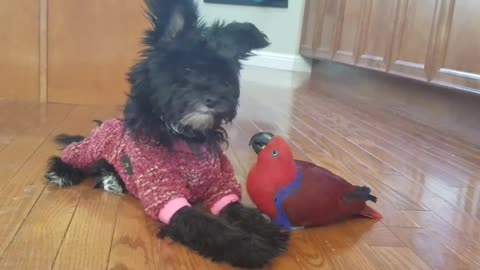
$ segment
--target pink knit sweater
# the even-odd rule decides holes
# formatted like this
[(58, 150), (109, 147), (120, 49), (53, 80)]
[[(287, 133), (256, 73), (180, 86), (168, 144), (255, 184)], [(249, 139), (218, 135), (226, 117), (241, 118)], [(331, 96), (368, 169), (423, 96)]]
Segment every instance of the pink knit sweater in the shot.
[(199, 201), (214, 214), (218, 214), (225, 206), (240, 199), (241, 189), (234, 175), (234, 171), (227, 157), (223, 154), (204, 150), (199, 153), (193, 153), (186, 144), (178, 144), (174, 146), (173, 154), (169, 154), (166, 148), (144, 142), (138, 143), (125, 128), (123, 119), (114, 119), (105, 122), (91, 133), (83, 142), (71, 144), (64, 150), (62, 160), (67, 163), (77, 168), (83, 169), (94, 166), (98, 160), (104, 159), (114, 166), (117, 172), (123, 180), (128, 191), (141, 201), (148, 215), (167, 224), (178, 209)]

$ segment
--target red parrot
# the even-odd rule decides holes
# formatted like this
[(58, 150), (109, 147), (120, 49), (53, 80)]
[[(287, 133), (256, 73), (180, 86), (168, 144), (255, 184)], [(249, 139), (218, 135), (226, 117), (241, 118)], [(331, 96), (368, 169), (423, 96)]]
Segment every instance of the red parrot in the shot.
[(295, 227), (311, 227), (324, 225), (358, 215), (374, 219), (381, 219), (382, 215), (366, 205), (367, 200), (376, 202), (377, 197), (370, 195), (371, 190), (367, 187), (355, 186), (324, 168), (306, 161), (295, 160), (287, 142), (282, 138), (266, 132), (262, 132), (254, 135), (250, 140), (250, 144), (258, 156), (257, 162), (250, 171), (247, 180), (247, 192), (256, 206), (276, 223), (285, 229), (290, 230)]

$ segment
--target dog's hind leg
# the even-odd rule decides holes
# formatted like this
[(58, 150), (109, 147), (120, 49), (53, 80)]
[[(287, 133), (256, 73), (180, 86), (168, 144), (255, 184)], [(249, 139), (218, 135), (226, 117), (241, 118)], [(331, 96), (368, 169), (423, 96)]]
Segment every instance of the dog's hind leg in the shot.
[(123, 195), (127, 193), (125, 185), (121, 178), (116, 171), (114, 167), (105, 160), (101, 160), (91, 171), (91, 175), (95, 177), (97, 181), (95, 188), (100, 188), (110, 193), (117, 195)]
[(50, 159), (47, 180), (60, 186), (66, 186), (77, 185), (87, 177), (92, 176), (90, 171), (98, 165), (101, 161), (105, 159), (104, 155), (109, 153), (112, 142), (116, 141), (120, 135), (120, 132), (116, 133), (114, 132), (120, 129), (118, 121), (111, 122), (102, 124), (102, 126), (95, 129), (90, 136), (84, 138), (80, 136), (63, 135), (57, 136), (57, 142), (67, 146), (62, 153), (62, 157), (54, 157)]
[(57, 156), (55, 156), (49, 159), (48, 170), (46, 176), (49, 182), (56, 185), (60, 187), (74, 186), (80, 184), (86, 177), (85, 173), (79, 169), (75, 168), (67, 163), (63, 162), (61, 158)]

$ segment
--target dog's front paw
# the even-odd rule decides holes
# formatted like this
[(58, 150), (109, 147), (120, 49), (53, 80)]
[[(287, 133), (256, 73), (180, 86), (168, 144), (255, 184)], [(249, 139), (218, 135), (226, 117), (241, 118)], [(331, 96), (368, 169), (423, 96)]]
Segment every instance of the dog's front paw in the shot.
[(168, 237), (174, 241), (184, 245), (197, 252), (204, 257), (212, 259), (215, 262), (225, 262), (235, 267), (246, 268), (262, 268), (271, 264), (273, 260), (282, 255), (286, 251), (281, 247), (273, 246), (265, 239), (254, 234), (245, 231), (239, 227), (233, 226), (222, 219), (210, 216), (194, 209), (186, 208), (179, 211), (172, 219), (171, 224), (163, 228), (159, 235), (162, 238)]
[(285, 251), (288, 247), (288, 243), (290, 238), (290, 232), (285, 230), (273, 223), (268, 219), (264, 217), (258, 209), (246, 207), (238, 203), (239, 204), (234, 204), (228, 207), (223, 211), (222, 216), (231, 224), (237, 226), (250, 233), (257, 235), (268, 242), (271, 246)]

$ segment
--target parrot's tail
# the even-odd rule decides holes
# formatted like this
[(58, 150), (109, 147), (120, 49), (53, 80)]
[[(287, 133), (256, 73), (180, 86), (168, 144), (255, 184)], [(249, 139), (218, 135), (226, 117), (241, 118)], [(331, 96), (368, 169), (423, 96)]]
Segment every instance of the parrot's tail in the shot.
[(368, 206), (364, 206), (366, 207), (360, 212), (360, 215), (365, 217), (373, 219), (377, 219), (379, 220), (383, 218), (381, 214), (372, 208)]
[(356, 186), (354, 190), (349, 194), (346, 196), (347, 200), (355, 201), (359, 199), (360, 199), (366, 202), (369, 201), (376, 203), (378, 198), (370, 194), (371, 193), (371, 189), (369, 187), (363, 186)]

